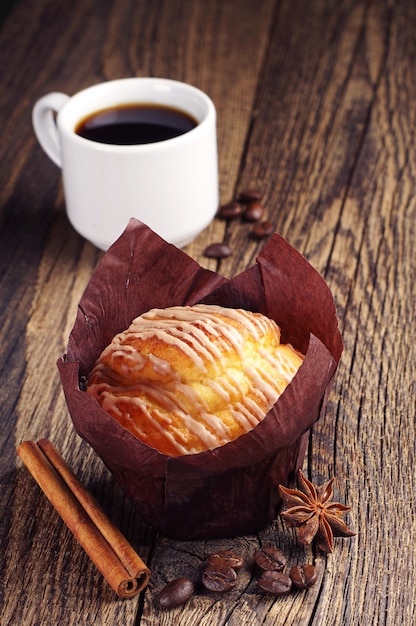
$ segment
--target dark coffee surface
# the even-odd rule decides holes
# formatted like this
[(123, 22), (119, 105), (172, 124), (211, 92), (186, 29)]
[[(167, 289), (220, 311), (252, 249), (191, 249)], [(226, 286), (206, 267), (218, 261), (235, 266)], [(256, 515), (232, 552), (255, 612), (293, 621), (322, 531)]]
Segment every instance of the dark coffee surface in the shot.
[(74, 131), (82, 137), (100, 143), (120, 145), (133, 145), (153, 143), (163, 141), (177, 137), (193, 129), (197, 124), (196, 120), (186, 113), (178, 109), (150, 104), (144, 104), (136, 105), (132, 104), (98, 111), (80, 121)]

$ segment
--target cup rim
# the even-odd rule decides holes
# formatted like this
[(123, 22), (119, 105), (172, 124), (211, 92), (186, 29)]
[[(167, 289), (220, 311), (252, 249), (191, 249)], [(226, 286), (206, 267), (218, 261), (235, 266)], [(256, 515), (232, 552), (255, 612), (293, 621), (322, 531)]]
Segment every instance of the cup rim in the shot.
[[(57, 114), (57, 123), (60, 133), (72, 141), (80, 145), (103, 152), (131, 153), (150, 152), (155, 152), (163, 150), (168, 146), (176, 147), (194, 140), (200, 134), (204, 132), (206, 127), (211, 122), (216, 123), (216, 110), (213, 101), (205, 92), (191, 84), (167, 78), (149, 77), (129, 77), (101, 82), (89, 86), (75, 93)], [(176, 137), (152, 143), (142, 144), (107, 144), (88, 139), (76, 134), (75, 127), (79, 120), (93, 112), (105, 109), (112, 106), (127, 105), (140, 102), (139, 98), (111, 97), (111, 102), (98, 106), (91, 106), (81, 115), (77, 115), (75, 121), (72, 116), (74, 107), (87, 98), (94, 92), (99, 94), (106, 93), (115, 88), (138, 83), (160, 89), (160, 94), (173, 89), (190, 94), (194, 100), (204, 107), (204, 113), (202, 118), (194, 128), (183, 134)], [(184, 106), (175, 103), (170, 105), (196, 117), (195, 113)], [(146, 102), (157, 104), (170, 104), (162, 99), (153, 101), (147, 97)]]

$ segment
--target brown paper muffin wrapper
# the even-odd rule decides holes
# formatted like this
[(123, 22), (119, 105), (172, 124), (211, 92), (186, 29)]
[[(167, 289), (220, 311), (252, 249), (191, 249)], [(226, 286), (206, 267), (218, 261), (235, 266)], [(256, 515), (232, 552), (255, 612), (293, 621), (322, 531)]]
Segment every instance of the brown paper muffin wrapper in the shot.
[[(94, 448), (145, 520), (167, 537), (179, 539), (225, 537), (257, 532), (273, 520), (278, 511), (280, 503), (277, 484), (292, 484), (303, 461), (310, 429), (324, 412), (333, 379), (343, 348), (332, 295), (323, 279), (301, 255), (276, 233), (257, 258), (256, 265), (230, 280), (203, 268), (182, 251), (167, 243), (138, 220), (131, 220), (124, 233), (107, 252), (94, 274), (80, 302), (74, 327), (70, 336), (66, 354), (57, 362), (68, 406), (76, 431)], [(128, 327), (134, 318), (152, 308), (194, 304), (200, 302), (260, 312), (275, 320), (281, 328), (283, 342), (289, 342), (306, 355), (304, 362), (291, 383), (262, 422), (251, 431), (232, 442), (210, 451), (177, 457), (168, 457), (143, 443), (118, 424), (83, 388), (82, 382), (114, 335)]]

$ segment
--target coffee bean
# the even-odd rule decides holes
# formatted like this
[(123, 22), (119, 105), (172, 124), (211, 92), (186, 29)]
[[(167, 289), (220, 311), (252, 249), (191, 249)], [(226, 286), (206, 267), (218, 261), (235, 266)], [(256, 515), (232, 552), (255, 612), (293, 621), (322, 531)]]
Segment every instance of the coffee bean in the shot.
[(194, 585), (192, 581), (185, 577), (180, 577), (171, 581), (162, 589), (157, 598), (159, 605), (163, 608), (169, 609), (177, 607), (185, 603), (192, 595), (194, 591)]
[(220, 566), (226, 566), (231, 567), (236, 571), (240, 570), (243, 566), (244, 562), (242, 557), (234, 552), (230, 550), (222, 550), (210, 555), (208, 559), (208, 564), (215, 567)]
[(240, 192), (239, 196), (238, 198), (240, 202), (244, 203), (248, 203), (256, 201), (260, 201), (262, 199), (263, 195), (259, 190), (250, 188), (247, 188)]
[(274, 227), (272, 223), (267, 221), (262, 221), (264, 222), (260, 222), (253, 227), (252, 234), (254, 237), (260, 239), (267, 236), (271, 235), (274, 231)]
[(265, 212), (265, 208), (260, 202), (256, 201), (248, 204), (244, 212), (244, 220), (251, 222), (257, 222), (261, 220)]
[(281, 572), (275, 571), (264, 571), (258, 581), (258, 585), (262, 591), (270, 595), (276, 596), (283, 596), (288, 594), (291, 590), (292, 586), (292, 582), (289, 576)]
[(210, 258), (225, 258), (233, 254), (230, 248), (227, 244), (221, 243), (213, 243), (208, 246), (204, 251), (204, 255)]
[(219, 218), (228, 219), (234, 219), (242, 214), (243, 210), (242, 204), (236, 201), (234, 201), (220, 207), (220, 208), (217, 214)]
[(292, 581), (293, 585), (299, 589), (307, 589), (314, 585), (317, 579), (317, 573), (316, 569), (312, 564), (306, 563), (307, 564), (297, 565), (291, 568), (289, 575)]
[(282, 572), (286, 565), (286, 558), (282, 551), (277, 548), (271, 547), (264, 547), (255, 553), (254, 558), (255, 562), (261, 570), (266, 571), (275, 571)]
[(226, 592), (230, 590), (235, 586), (237, 579), (237, 574), (235, 570), (229, 566), (223, 565), (215, 566), (209, 565), (204, 571), (202, 575), (202, 583), (208, 590), (220, 593)]

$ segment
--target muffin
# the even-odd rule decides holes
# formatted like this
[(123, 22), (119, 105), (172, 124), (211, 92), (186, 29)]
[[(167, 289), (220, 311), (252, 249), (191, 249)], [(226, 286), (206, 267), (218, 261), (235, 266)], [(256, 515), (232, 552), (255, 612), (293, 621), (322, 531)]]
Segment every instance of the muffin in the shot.
[[(165, 536), (180, 539), (227, 537), (257, 532), (266, 527), (277, 515), (281, 503), (277, 485), (294, 485), (297, 469), (302, 466), (311, 427), (324, 414), (332, 383), (343, 348), (331, 292), (321, 277), (303, 257), (279, 235), (275, 234), (262, 250), (253, 266), (229, 280), (202, 267), (184, 252), (167, 243), (142, 223), (132, 219), (121, 237), (106, 253), (93, 275), (79, 304), (77, 317), (70, 335), (66, 353), (57, 362), (70, 414), (76, 431), (94, 448), (143, 519)], [(280, 327), (280, 344), (293, 345), (304, 357), (295, 374), (269, 410), (264, 406), (265, 416), (248, 431), (221, 445), (198, 452), (175, 455), (162, 452), (144, 442), (113, 417), (87, 389), (96, 373), (92, 373), (101, 355), (112, 342), (113, 338), (128, 329), (134, 319), (150, 311), (198, 305), (224, 307), (233, 318), (238, 310), (262, 315)], [(163, 351), (152, 359), (165, 378), (175, 377), (159, 359), (165, 359), (166, 352), (163, 344)], [(178, 378), (185, 375), (185, 360), (177, 369)], [(228, 363), (227, 356), (222, 356), (221, 362)], [(229, 332), (233, 332), (229, 316)], [(146, 366), (148, 374), (153, 368)]]
[(303, 361), (303, 356), (289, 345), (280, 343), (280, 329), (274, 321), (259, 313), (213, 305), (198, 304), (193, 306), (179, 306), (152, 310), (136, 318), (127, 330), (116, 335), (100, 356), (88, 379), (87, 390), (111, 416), (140, 440), (164, 454), (172, 456), (197, 453), (223, 445), (250, 431), (262, 420), (278, 399), (297, 372)]

